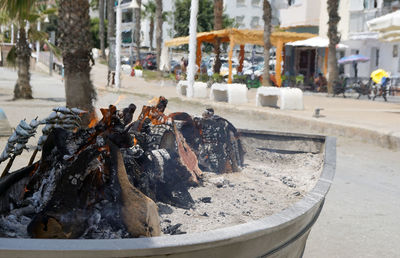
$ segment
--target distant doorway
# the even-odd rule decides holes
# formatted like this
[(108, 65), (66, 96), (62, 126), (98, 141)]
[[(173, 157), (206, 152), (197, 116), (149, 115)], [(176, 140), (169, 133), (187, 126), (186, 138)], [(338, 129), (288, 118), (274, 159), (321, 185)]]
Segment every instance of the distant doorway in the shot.
[(297, 49), (296, 54), (297, 59), (296, 64), (296, 70), (297, 74), (302, 74), (304, 77), (304, 82), (308, 84), (313, 82), (313, 78), (315, 74), (316, 56), (316, 50), (314, 49), (303, 49), (299, 48), (301, 49)]

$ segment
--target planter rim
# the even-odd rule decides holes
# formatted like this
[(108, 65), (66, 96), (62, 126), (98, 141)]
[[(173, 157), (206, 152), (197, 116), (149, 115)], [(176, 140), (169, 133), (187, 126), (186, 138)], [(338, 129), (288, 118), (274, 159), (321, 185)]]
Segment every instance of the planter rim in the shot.
[(123, 250), (129, 252), (129, 256), (154, 255), (160, 255), (180, 252), (184, 252), (198, 250), (207, 247), (213, 247), (225, 245), (256, 238), (267, 233), (276, 231), (283, 227), (296, 223), (301, 217), (314, 213), (312, 221), (303, 229), (304, 233), (311, 228), (318, 216), (322, 208), (325, 197), (329, 190), (335, 173), (336, 159), (336, 138), (328, 136), (274, 132), (250, 130), (238, 130), (242, 133), (247, 134), (267, 134), (292, 138), (302, 138), (324, 142), (321, 152), (324, 152), (324, 159), (323, 166), (320, 177), (313, 189), (309, 192), (300, 200), (282, 211), (260, 219), (238, 225), (202, 232), (179, 235), (165, 236), (146, 238), (114, 239), (74, 239), (70, 240), (54, 239), (31, 239), (9, 238), (0, 238), (0, 258), (2, 252), (9, 251), (13, 252), (17, 251), (28, 254), (35, 251), (52, 252), (58, 251), (63, 253), (77, 251), (90, 251), (91, 256), (95, 254), (98, 257), (107, 257), (117, 255), (115, 253)]

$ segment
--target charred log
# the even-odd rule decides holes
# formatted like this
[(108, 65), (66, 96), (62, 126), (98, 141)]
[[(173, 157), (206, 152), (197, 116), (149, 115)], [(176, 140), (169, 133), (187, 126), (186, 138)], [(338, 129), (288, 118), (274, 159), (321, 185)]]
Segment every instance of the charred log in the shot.
[[(201, 185), (202, 172), (201, 168), (218, 173), (238, 172), (243, 164), (244, 151), (235, 127), (228, 121), (214, 114), (212, 109), (208, 109), (202, 118), (194, 118), (186, 113), (164, 114), (168, 102), (162, 95), (155, 106), (144, 106), (138, 120), (132, 121), (136, 107), (133, 103), (121, 111), (112, 105), (100, 111), (104, 117), (92, 127), (70, 130), (56, 124), (48, 127), (38, 151), (42, 151), (40, 160), (32, 165), (10, 174), (0, 180), (0, 236), (11, 237), (56, 238), (118, 238), (148, 236), (158, 236), (161, 232), (156, 201), (187, 209), (193, 206), (194, 201), (188, 191), (189, 187)], [(53, 117), (52, 123), (56, 123), (61, 116), (57, 112), (67, 112), (66, 116), (70, 116), (74, 109), (57, 108), (56, 113), (50, 116), (46, 121)]]

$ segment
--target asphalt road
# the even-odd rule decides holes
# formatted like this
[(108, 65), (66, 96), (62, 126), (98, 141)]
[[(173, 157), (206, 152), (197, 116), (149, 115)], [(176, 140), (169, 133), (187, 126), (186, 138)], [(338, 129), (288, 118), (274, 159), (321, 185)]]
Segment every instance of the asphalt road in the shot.
[[(339, 138), (337, 144), (337, 166), (336, 173), (332, 188), (328, 194), (325, 206), (317, 222), (312, 229), (306, 248), (304, 257), (400, 257), (400, 225), (398, 221), (400, 217), (400, 152), (379, 147), (347, 138)], [(32, 82), (35, 101), (10, 101), (17, 73), (0, 68), (0, 106), (6, 113), (12, 126), (16, 125), (24, 117), (31, 119), (36, 115), (35, 109), (39, 107), (41, 112), (50, 111), (51, 106), (65, 105), (64, 89), (61, 82), (58, 78), (36, 73), (32, 75)], [(306, 132), (290, 123), (281, 124), (268, 121), (268, 123), (248, 114), (239, 114), (215, 111), (226, 118), (239, 128), (301, 132)], [(168, 112), (183, 111), (200, 115), (205, 107), (181, 102), (173, 98), (168, 105)], [(119, 93), (99, 92), (97, 106), (105, 106), (116, 101)], [(126, 95), (118, 104), (119, 108), (124, 106), (133, 101), (139, 107), (149, 101), (144, 97), (133, 95)], [(6, 139), (1, 139), (1, 149)], [(309, 130), (305, 133), (314, 133)]]

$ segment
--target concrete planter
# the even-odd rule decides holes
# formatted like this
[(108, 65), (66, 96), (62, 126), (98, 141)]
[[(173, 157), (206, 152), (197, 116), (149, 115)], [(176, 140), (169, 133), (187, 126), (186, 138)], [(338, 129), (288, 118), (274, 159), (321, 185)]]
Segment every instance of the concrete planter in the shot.
[(306, 135), (257, 131), (241, 130), (242, 138), (244, 143), (249, 142), (256, 143), (258, 148), (266, 148), (294, 152), (324, 153), (324, 163), (320, 178), (314, 188), (302, 199), (290, 207), (280, 212), (256, 221), (206, 232), (190, 234), (149, 238), (105, 240), (52, 240), (30, 239), (12, 239), (0, 238), (0, 257), (100, 257), (221, 257), (301, 257), (304, 250), (307, 238), (311, 228), (317, 219), (323, 206), (325, 198), (333, 179), (336, 165), (336, 138), (311, 135)]
[(135, 69), (135, 76), (138, 77), (143, 77), (143, 70), (139, 69)]

